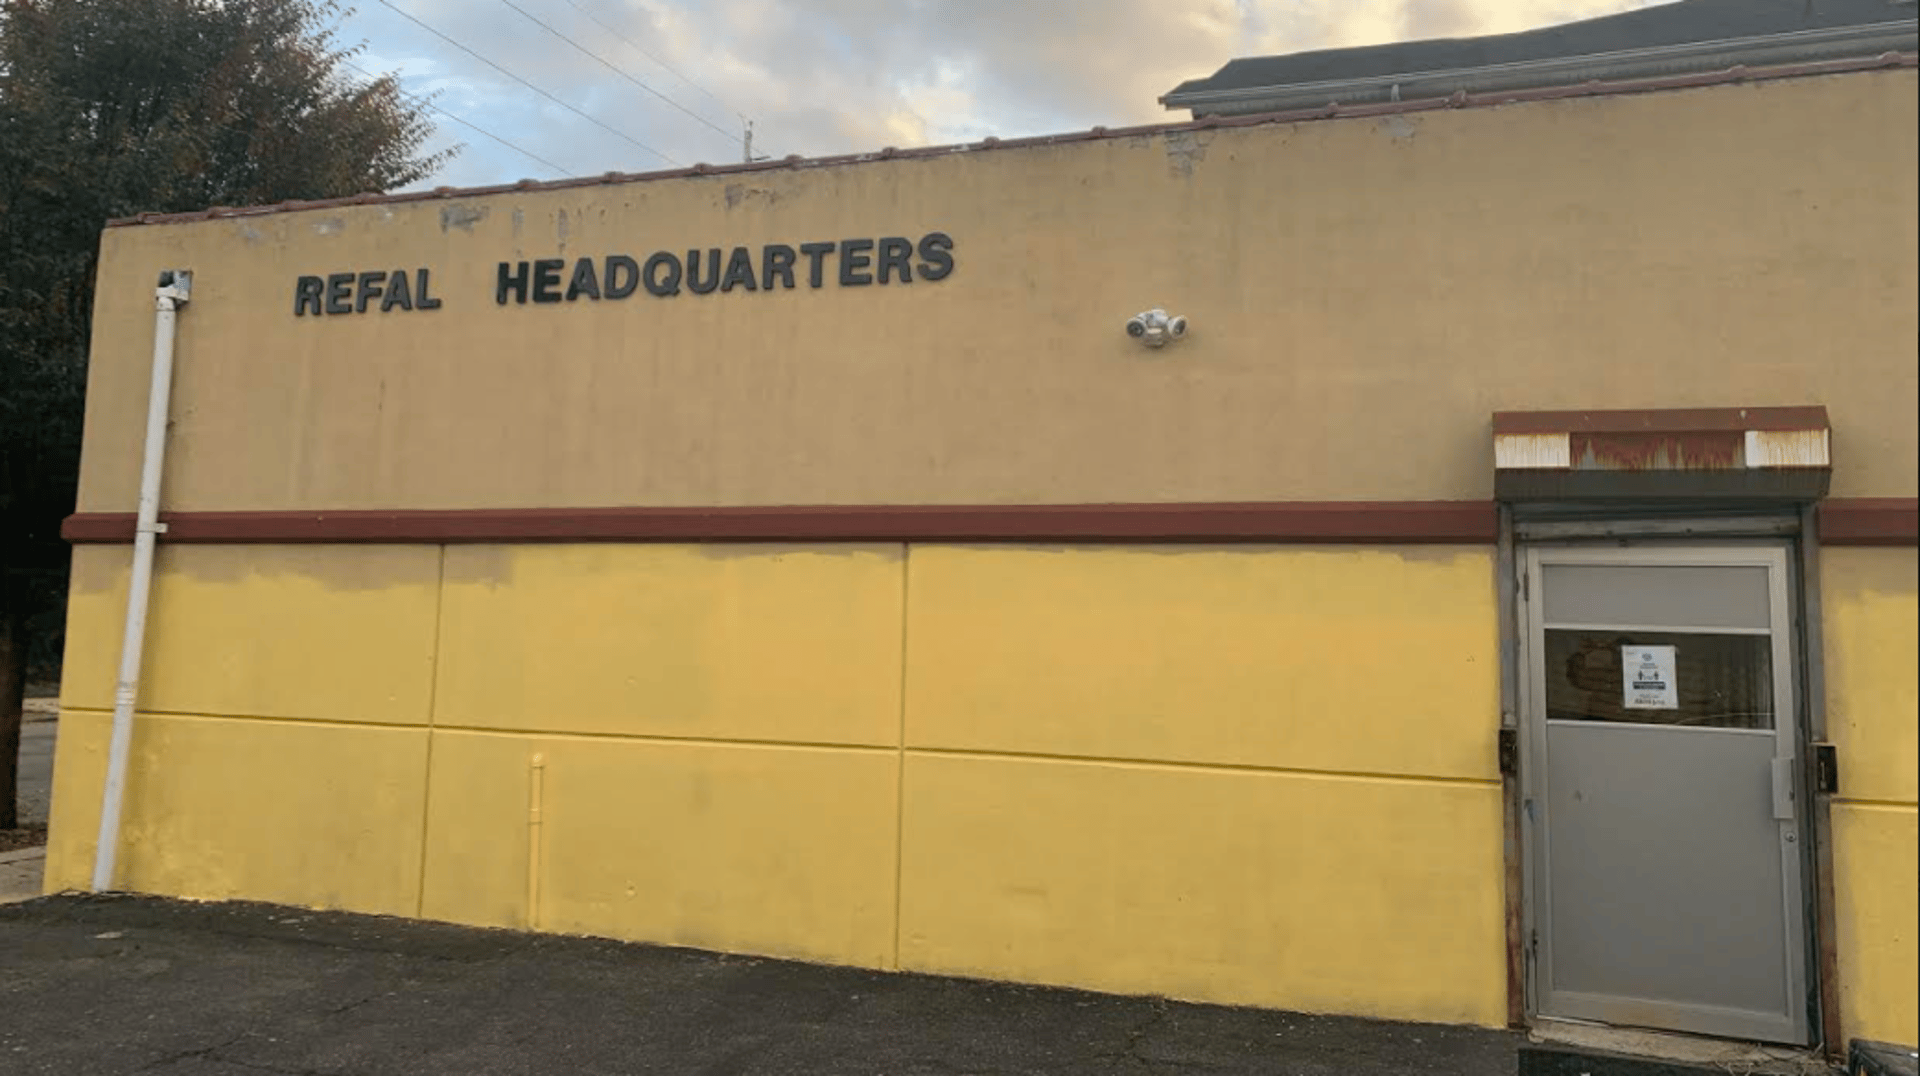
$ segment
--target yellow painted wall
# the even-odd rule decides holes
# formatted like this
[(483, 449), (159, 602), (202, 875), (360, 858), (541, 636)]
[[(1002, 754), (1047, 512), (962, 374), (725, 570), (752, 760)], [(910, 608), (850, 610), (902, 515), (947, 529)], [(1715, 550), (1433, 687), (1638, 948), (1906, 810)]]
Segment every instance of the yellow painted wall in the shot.
[[(152, 592), (140, 705), (148, 711), (189, 714), (297, 718), (418, 726), (427, 720), (432, 683), (441, 552), (433, 546), (162, 546)], [(74, 551), (62, 695), (63, 707), (111, 711), (120, 656), (130, 558), (128, 546), (76, 546)]]
[[(1915, 496), (1916, 290), (1920, 285), (1915, 72), (1909, 69), (1399, 116), (1180, 132), (884, 161), (110, 229), (103, 238), (80, 509), (130, 512), (135, 500), (156, 272), (184, 265), (197, 275), (182, 326), (166, 498), (174, 510), (1479, 498), (1491, 493), (1487, 420), (1493, 410), (1825, 404), (1833, 416), (1836, 496)], [(493, 302), (498, 262), (889, 235), (938, 230), (954, 236), (956, 270), (941, 282), (500, 307)], [(442, 310), (324, 318), (292, 316), (298, 274), (429, 266)], [(1191, 336), (1163, 352), (1146, 352), (1120, 331), (1128, 315), (1158, 304), (1191, 317)]]
[(1920, 722), (1919, 620), (1916, 550), (1910, 549), (1829, 549), (1822, 552), (1829, 738), (1837, 745), (1842, 786), (1832, 814), (1840, 981), (1843, 1019), (1849, 1034), (1898, 1043), (1920, 1043), (1920, 958), (1915, 921), (1920, 920), (1920, 829), (1916, 804), (1917, 726)]
[(1499, 787), (1464, 783), (1366, 779), (1147, 763), (1101, 763), (909, 752), (906, 764), (901, 896), (901, 965), (914, 970), (1075, 985), (1102, 990), (1395, 1019), (1499, 1025), (1506, 1019)]
[[(114, 887), (198, 899), (247, 899), (383, 914), (411, 914), (419, 884), (427, 736), (423, 730), (268, 720), (143, 714), (136, 720)], [(111, 712), (62, 710), (57, 748), (49, 852), (44, 883), (49, 892), (88, 888), (96, 839)]]
[[(441, 551), (435, 547), (181, 546), (162, 549), (154, 585), (117, 883), (131, 889), (207, 898), (245, 897), (385, 913), (412, 911), (417, 900), (429, 708)], [(129, 553), (126, 547), (82, 546), (74, 554), (46, 887), (83, 888), (89, 882), (125, 608)]]
[[(422, 914), (460, 922), (533, 928), (882, 968), (892, 966), (898, 762), (896, 750), (660, 741), (626, 737), (529, 736), (450, 732), (435, 735)], [(526, 858), (536, 843), (528, 823), (532, 761), (537, 754), (544, 764), (537, 876), (530, 890)]]
[(607, 545), (449, 546), (435, 711), (441, 725), (520, 731), (555, 731), (857, 745), (895, 745), (899, 740), (902, 556), (899, 545), (726, 545)]
[(1492, 555), (1451, 549), (915, 546), (909, 559), (906, 759), (901, 896), (902, 967), (1298, 1009), (1453, 1022), (1503, 1023), (1505, 981), (1499, 780), (1493, 747), (1498, 720), (1497, 626)]
[(920, 547), (911, 554), (907, 742), (915, 747), (1131, 760), (1146, 759), (1355, 774), (1472, 780), (1497, 785), (1498, 644), (1492, 551), (1425, 546), (1375, 550), (1332, 547)]
[[(164, 559), (151, 644), (180, 695), (211, 711), (143, 716), (137, 724), (121, 885), (154, 893), (246, 897), (803, 958), (1406, 1019), (1497, 1024), (1504, 1019), (1499, 792), (1491, 762), (1496, 710), (1492, 563), (1484, 551), (1432, 550), (891, 546), (202, 547)], [(72, 680), (58, 752), (49, 888), (85, 886), (93, 850), (107, 719), (91, 680), (111, 677), (126, 549), (85, 548), (72, 600)], [(427, 708), (356, 719), (367, 689), (310, 676), (292, 708), (276, 682), (220, 674), (220, 624), (255, 615), (247, 647), (267, 664), (357, 647), (397, 685), (418, 653), (437, 672)], [(378, 565), (389, 586), (359, 587)], [(303, 616), (265, 616), (277, 601)]]

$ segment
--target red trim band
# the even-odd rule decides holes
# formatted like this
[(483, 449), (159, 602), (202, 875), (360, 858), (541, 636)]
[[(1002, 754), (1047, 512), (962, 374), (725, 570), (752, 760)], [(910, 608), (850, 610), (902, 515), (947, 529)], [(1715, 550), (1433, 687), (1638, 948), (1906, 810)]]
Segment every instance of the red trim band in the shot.
[(1824, 501), (1819, 507), (1819, 539), (1824, 546), (1912, 546), (1920, 543), (1920, 498), (1847, 498)]
[[(194, 512), (163, 514), (168, 543), (452, 543), (716, 541), (1289, 542), (1489, 544), (1496, 540), (1497, 512), (1487, 500), (1434, 502), (1202, 503), (1010, 506), (855, 506), (352, 511)], [(124, 513), (79, 513), (65, 520), (61, 534), (73, 543), (124, 543), (132, 541), (134, 516)]]
[(1611, 433), (1690, 433), (1716, 431), (1793, 431), (1830, 429), (1829, 417), (1824, 406), (1576, 411), (1523, 411), (1495, 412), (1492, 421), (1494, 434)]
[[(472, 543), (727, 541), (1205, 542), (1493, 544), (1497, 537), (1497, 509), (1492, 501), (1408, 501), (977, 506), (790, 506), (760, 507), (190, 512), (164, 515), (166, 542), (204, 544), (293, 543)], [(1841, 498), (1819, 505), (1820, 540), (1827, 545), (1920, 545), (1920, 502), (1913, 498)], [(134, 537), (131, 513), (78, 513), (65, 519), (62, 536), (75, 544), (128, 543)]]

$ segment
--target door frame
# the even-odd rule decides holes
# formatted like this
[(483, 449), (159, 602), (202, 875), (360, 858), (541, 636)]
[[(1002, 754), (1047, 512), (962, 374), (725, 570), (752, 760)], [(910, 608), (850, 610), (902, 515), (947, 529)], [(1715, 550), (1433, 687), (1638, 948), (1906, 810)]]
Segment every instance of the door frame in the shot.
[(1518, 897), (1517, 940), (1521, 948), (1510, 961), (1522, 980), (1509, 1002), (1530, 1020), (1543, 1015), (1552, 956), (1545, 925), (1551, 910), (1547, 858), (1544, 669), (1536, 640), (1542, 609), (1541, 567), (1553, 563), (1759, 565), (1768, 568), (1774, 693), (1786, 703), (1776, 706), (1775, 758), (1791, 758), (1792, 840), (1781, 843), (1789, 1037), (1799, 1045), (1830, 1039), (1828, 993), (1825, 899), (1829, 880), (1814, 846), (1826, 804), (1816, 799), (1808, 774), (1812, 722), (1817, 724), (1820, 656), (1806, 649), (1819, 642), (1819, 632), (1806, 630), (1818, 591), (1808, 580), (1812, 564), (1805, 534), (1799, 540), (1779, 525), (1740, 533), (1733, 527), (1692, 527), (1664, 521), (1636, 534), (1632, 525), (1540, 526), (1531, 541), (1517, 541), (1510, 513), (1502, 511), (1501, 587), (1512, 635), (1503, 649), (1512, 662), (1503, 686), (1512, 692), (1504, 726), (1514, 729), (1518, 756), (1511, 805), (1513, 828), (1508, 867), (1510, 905)]

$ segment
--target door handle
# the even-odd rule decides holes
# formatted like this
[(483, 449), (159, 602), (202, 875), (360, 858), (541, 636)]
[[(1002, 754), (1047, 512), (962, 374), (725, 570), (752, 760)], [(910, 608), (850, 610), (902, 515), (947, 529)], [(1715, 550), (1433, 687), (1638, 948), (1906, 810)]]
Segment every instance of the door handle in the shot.
[(1794, 788), (1794, 760), (1790, 758), (1774, 758), (1771, 767), (1773, 816), (1776, 821), (1791, 821), (1795, 819)]

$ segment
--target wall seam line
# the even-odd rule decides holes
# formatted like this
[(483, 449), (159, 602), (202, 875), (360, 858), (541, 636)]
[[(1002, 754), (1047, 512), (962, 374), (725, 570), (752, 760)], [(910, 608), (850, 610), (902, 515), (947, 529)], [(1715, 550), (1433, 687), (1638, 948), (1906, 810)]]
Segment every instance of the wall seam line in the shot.
[[(887, 754), (897, 753), (897, 745), (794, 741), (613, 733), (558, 729), (519, 729), (469, 725), (410, 723), (271, 715), (213, 713), (172, 710), (143, 710), (135, 716), (253, 723), (402, 732), (460, 733), (565, 740), (569, 739), (625, 742), (643, 744), (728, 747), (754, 747)], [(91, 708), (70, 708), (66, 713), (110, 716), (110, 712)]]
[[(733, 748), (761, 748), (899, 756), (902, 768), (907, 755), (984, 760), (1040, 762), (1147, 769), (1402, 783), (1499, 790), (1499, 778), (1457, 777), (1182, 760), (1081, 755), (1029, 751), (942, 747), (708, 738), (550, 730), (507, 729), (434, 723), (430, 725), (340, 721), (327, 719), (228, 715), (144, 710), (135, 716), (237, 721), (405, 732), (426, 732), (430, 738), (442, 733), (453, 733), (558, 740), (611, 741), (645, 745)], [(1913, 809), (1913, 802), (1835, 799), (1835, 804)], [(100, 716), (105, 711), (71, 710)]]
[(899, 691), (899, 715), (896, 760), (896, 825), (893, 924), (893, 969), (901, 970), (901, 948), (904, 866), (904, 814), (906, 738), (908, 695), (908, 658), (910, 607), (909, 600), (911, 543), (901, 543), (902, 572), (900, 604)]
[(1499, 790), (1502, 782), (1497, 778), (1457, 777), (1337, 770), (1173, 760), (1069, 755), (1038, 752), (981, 750), (960, 748), (915, 747), (907, 753), (941, 757), (986, 760), (1043, 762), (1178, 771), (1208, 772), (1421, 784)]
[(432, 759), (437, 719), (437, 689), (441, 657), (447, 547), (443, 544), (439, 548), (435, 597), (435, 614), (431, 650), (425, 731), (427, 740), (424, 748), (420, 843), (416, 879), (415, 918), (424, 918), (424, 900), (431, 806)]

